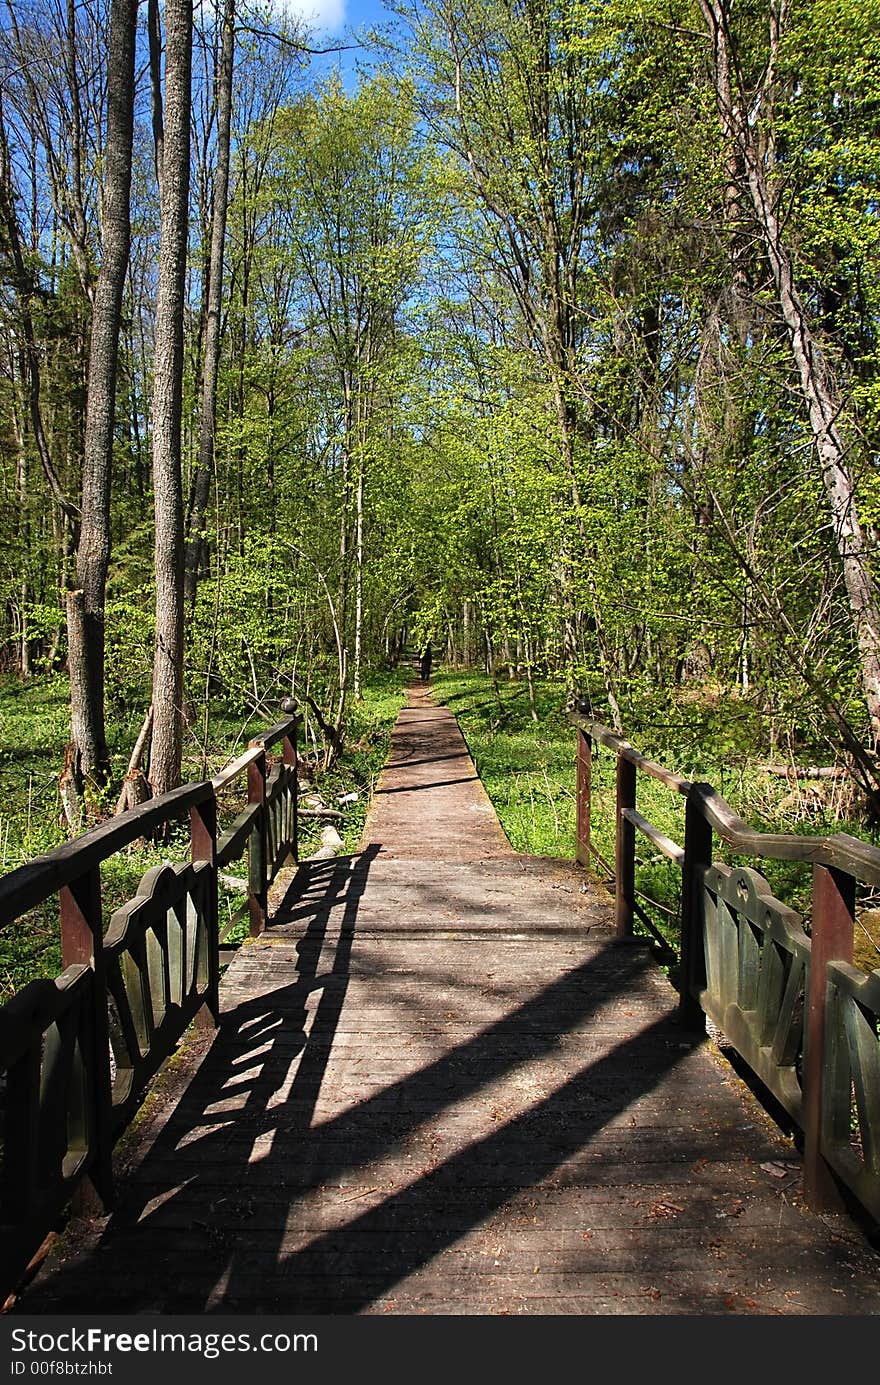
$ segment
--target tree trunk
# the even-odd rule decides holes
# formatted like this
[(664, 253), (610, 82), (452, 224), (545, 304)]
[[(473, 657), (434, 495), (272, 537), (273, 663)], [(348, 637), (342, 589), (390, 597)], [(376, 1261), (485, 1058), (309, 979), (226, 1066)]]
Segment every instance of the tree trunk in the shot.
[(166, 36), (164, 123), (160, 185), (161, 216), (160, 255), (156, 308), (152, 421), (155, 528), (156, 623), (152, 698), (154, 721), (150, 773), (152, 791), (157, 796), (179, 785), (182, 754), (183, 668), (183, 590), (184, 550), (181, 451), (183, 340), (189, 189), (192, 38), (192, 8), (190, 0), (165, 0)]
[(727, 0), (700, 0), (713, 45), (713, 66), (719, 119), (726, 139), (741, 158), (756, 224), (770, 267), (820, 462), (837, 550), (841, 561), (853, 629), (859, 653), (861, 682), (869, 716), (874, 750), (880, 742), (880, 607), (869, 567), (865, 540), (858, 516), (847, 448), (839, 423), (843, 413), (843, 403), (795, 282), (792, 258), (784, 240), (777, 213), (777, 202), (765, 170), (765, 158), (772, 158), (772, 139), (743, 92), (734, 92), (728, 32)]
[(199, 456), (192, 485), (188, 520), (185, 565), (185, 600), (189, 610), (194, 606), (200, 569), (203, 565), (205, 548), (204, 527), (214, 466), (216, 421), (216, 401), (220, 348), (223, 284), (223, 270), (228, 204), (232, 92), (235, 38), (235, 0), (225, 0), (222, 43), (217, 78), (217, 148), (213, 187), (212, 223), (204, 338), (204, 354), (201, 402)]
[(362, 700), (361, 675), (363, 631), (363, 576), (364, 554), (364, 510), (365, 462), (362, 450), (357, 459), (355, 546), (355, 610), (353, 672), (353, 693), (357, 701)]
[(75, 583), (82, 597), (79, 619), (68, 625), (72, 740), (81, 774), (103, 785), (109, 773), (104, 714), (105, 592), (111, 542), (110, 509), (119, 335), (130, 244), (130, 200), (133, 134), (135, 43), (139, 0), (114, 0), (111, 13), (107, 81), (108, 107), (102, 194), (102, 257), (95, 292), (89, 360), (82, 486), (82, 511)]

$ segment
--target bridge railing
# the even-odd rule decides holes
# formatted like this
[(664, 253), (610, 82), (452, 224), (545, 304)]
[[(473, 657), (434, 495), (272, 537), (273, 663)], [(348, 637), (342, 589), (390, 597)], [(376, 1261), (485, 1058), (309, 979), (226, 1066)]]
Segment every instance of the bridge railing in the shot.
[[(247, 911), (253, 936), (266, 927), (268, 889), (284, 862), (298, 858), (296, 714), (251, 741), (247, 750), (212, 780), (189, 784), (136, 807), (0, 878), (0, 927), (11, 925), (57, 896), (64, 970), (58, 978), (30, 981), (0, 1009), (0, 1069), (5, 1075), (2, 1163), (0, 1167), (0, 1303), (13, 1288), (72, 1196), (112, 1203), (112, 1149), (131, 1119), (147, 1086), (193, 1020), (213, 1025), (219, 1018), (220, 927), (218, 921), (218, 872), (232, 861), (248, 855)], [(113, 912), (105, 931), (101, 866), (127, 846), (189, 818), (189, 860), (151, 867), (141, 880), (134, 897)], [(225, 831), (218, 835), (218, 807), (244, 785), (248, 800)]]
[[(588, 868), (598, 854), (591, 841), (593, 747), (602, 744), (616, 759), (614, 907), (615, 932), (620, 942), (632, 938), (636, 916), (668, 948), (640, 903), (636, 889), (636, 833), (643, 835), (680, 870), (680, 946), (676, 971), (681, 1021), (701, 1027), (707, 1014), (785, 1108), (802, 1133), (805, 1194), (813, 1207), (840, 1206), (839, 1180), (878, 1223), (880, 1213), (880, 968), (867, 975), (852, 967), (857, 885), (880, 886), (880, 850), (844, 833), (831, 836), (765, 833), (750, 828), (710, 784), (691, 782), (648, 759), (624, 738), (598, 722), (571, 712), (569, 719), (577, 729), (577, 858)], [(812, 866), (812, 899), (809, 931), (798, 914), (773, 896), (767, 881), (753, 867), (734, 868), (712, 859), (715, 838), (751, 862), (780, 859)], [(661, 782), (684, 801), (684, 841), (679, 845), (656, 827), (636, 808), (639, 774)]]

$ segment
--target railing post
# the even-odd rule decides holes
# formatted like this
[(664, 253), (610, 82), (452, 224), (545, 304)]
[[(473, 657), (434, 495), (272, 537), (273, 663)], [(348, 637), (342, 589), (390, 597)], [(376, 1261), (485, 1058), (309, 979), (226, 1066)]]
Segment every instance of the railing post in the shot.
[(618, 939), (631, 937), (633, 931), (635, 876), (635, 827), (623, 816), (626, 809), (636, 809), (636, 766), (619, 753), (617, 758), (616, 777), (615, 887), (615, 934)]
[(577, 738), (576, 822), (576, 860), (586, 868), (590, 867), (590, 816), (592, 753), (592, 744), (589, 735), (582, 729), (578, 727)]
[(59, 890), (60, 931), (63, 968), (76, 964), (89, 965), (93, 974), (93, 1016), (91, 1028), (93, 1047), (89, 1064), (94, 1084), (94, 1110), (96, 1158), (87, 1178), (82, 1181), (73, 1196), (74, 1207), (83, 1213), (94, 1211), (95, 1195), (106, 1210), (113, 1202), (112, 1148), (112, 1092), (107, 985), (103, 948), (103, 922), (100, 865), (95, 863), (80, 877)]
[(259, 804), (259, 811), (250, 837), (249, 848), (248, 875), (249, 882), (248, 897), (251, 936), (259, 936), (265, 930), (267, 915), (267, 871), (266, 752), (263, 746), (258, 758), (247, 767), (248, 804)]
[(831, 867), (813, 865), (811, 944), (803, 1073), (804, 1174), (804, 1194), (809, 1206), (816, 1210), (840, 1210), (843, 1204), (835, 1179), (821, 1152), (823, 1116), (823, 1085), (826, 1074), (827, 975), (828, 963), (832, 961), (852, 962), (855, 901), (855, 882), (852, 876)]
[(299, 724), (298, 719), (294, 723), (292, 733), (285, 734), (282, 741), (282, 751), (283, 763), (292, 769), (294, 774), (291, 810), (291, 854), (294, 861), (297, 865), (299, 860), (298, 839), (298, 756), (297, 741)]
[(216, 852), (217, 846), (217, 807), (216, 794), (212, 791), (210, 797), (190, 809), (190, 854), (192, 862), (207, 861), (210, 866), (210, 876), (207, 925), (208, 953), (208, 983), (205, 1005), (197, 1017), (200, 1027), (219, 1024), (219, 937), (218, 914), (218, 886)]
[(697, 997), (706, 984), (703, 914), (703, 873), (712, 860), (712, 829), (692, 788), (686, 799), (684, 857), (682, 868), (680, 993), (678, 1011), (680, 1022), (688, 1028), (698, 1031), (705, 1029), (705, 1015)]

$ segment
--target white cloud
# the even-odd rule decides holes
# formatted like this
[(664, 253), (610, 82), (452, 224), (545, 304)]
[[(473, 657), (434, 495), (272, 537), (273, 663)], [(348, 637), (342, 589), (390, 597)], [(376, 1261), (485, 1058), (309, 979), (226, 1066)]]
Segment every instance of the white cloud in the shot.
[(346, 0), (272, 0), (272, 10), (280, 18), (284, 17), (294, 20), (301, 20), (318, 31), (326, 33), (335, 33), (342, 29), (345, 22), (346, 10)]

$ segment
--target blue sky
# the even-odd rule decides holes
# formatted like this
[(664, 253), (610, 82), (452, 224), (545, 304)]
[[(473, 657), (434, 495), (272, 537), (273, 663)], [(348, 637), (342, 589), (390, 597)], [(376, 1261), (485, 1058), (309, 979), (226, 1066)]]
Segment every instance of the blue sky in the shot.
[[(334, 43), (352, 43), (352, 31), (387, 23), (391, 17), (381, 0), (272, 0), (272, 7), (276, 15), (289, 15), (293, 19), (303, 19), (312, 29), (315, 47), (330, 46)], [(321, 78), (334, 68), (340, 68), (346, 89), (351, 90), (356, 86), (356, 64), (368, 59), (370, 54), (356, 48), (349, 48), (341, 53), (312, 58), (312, 75)]]
[(327, 35), (339, 36), (349, 27), (357, 28), (382, 21), (387, 16), (382, 0), (275, 0), (275, 7), (280, 11), (303, 18), (314, 25), (315, 29)]
[[(277, 14), (305, 20), (313, 29), (315, 46), (319, 47), (337, 42), (351, 41), (351, 31), (388, 22), (392, 17), (386, 9), (382, 0), (272, 0), (272, 8)], [(319, 73), (339, 65), (348, 88), (354, 84), (355, 65), (359, 57), (364, 58), (365, 54), (352, 50), (330, 57), (313, 59), (313, 72)]]

